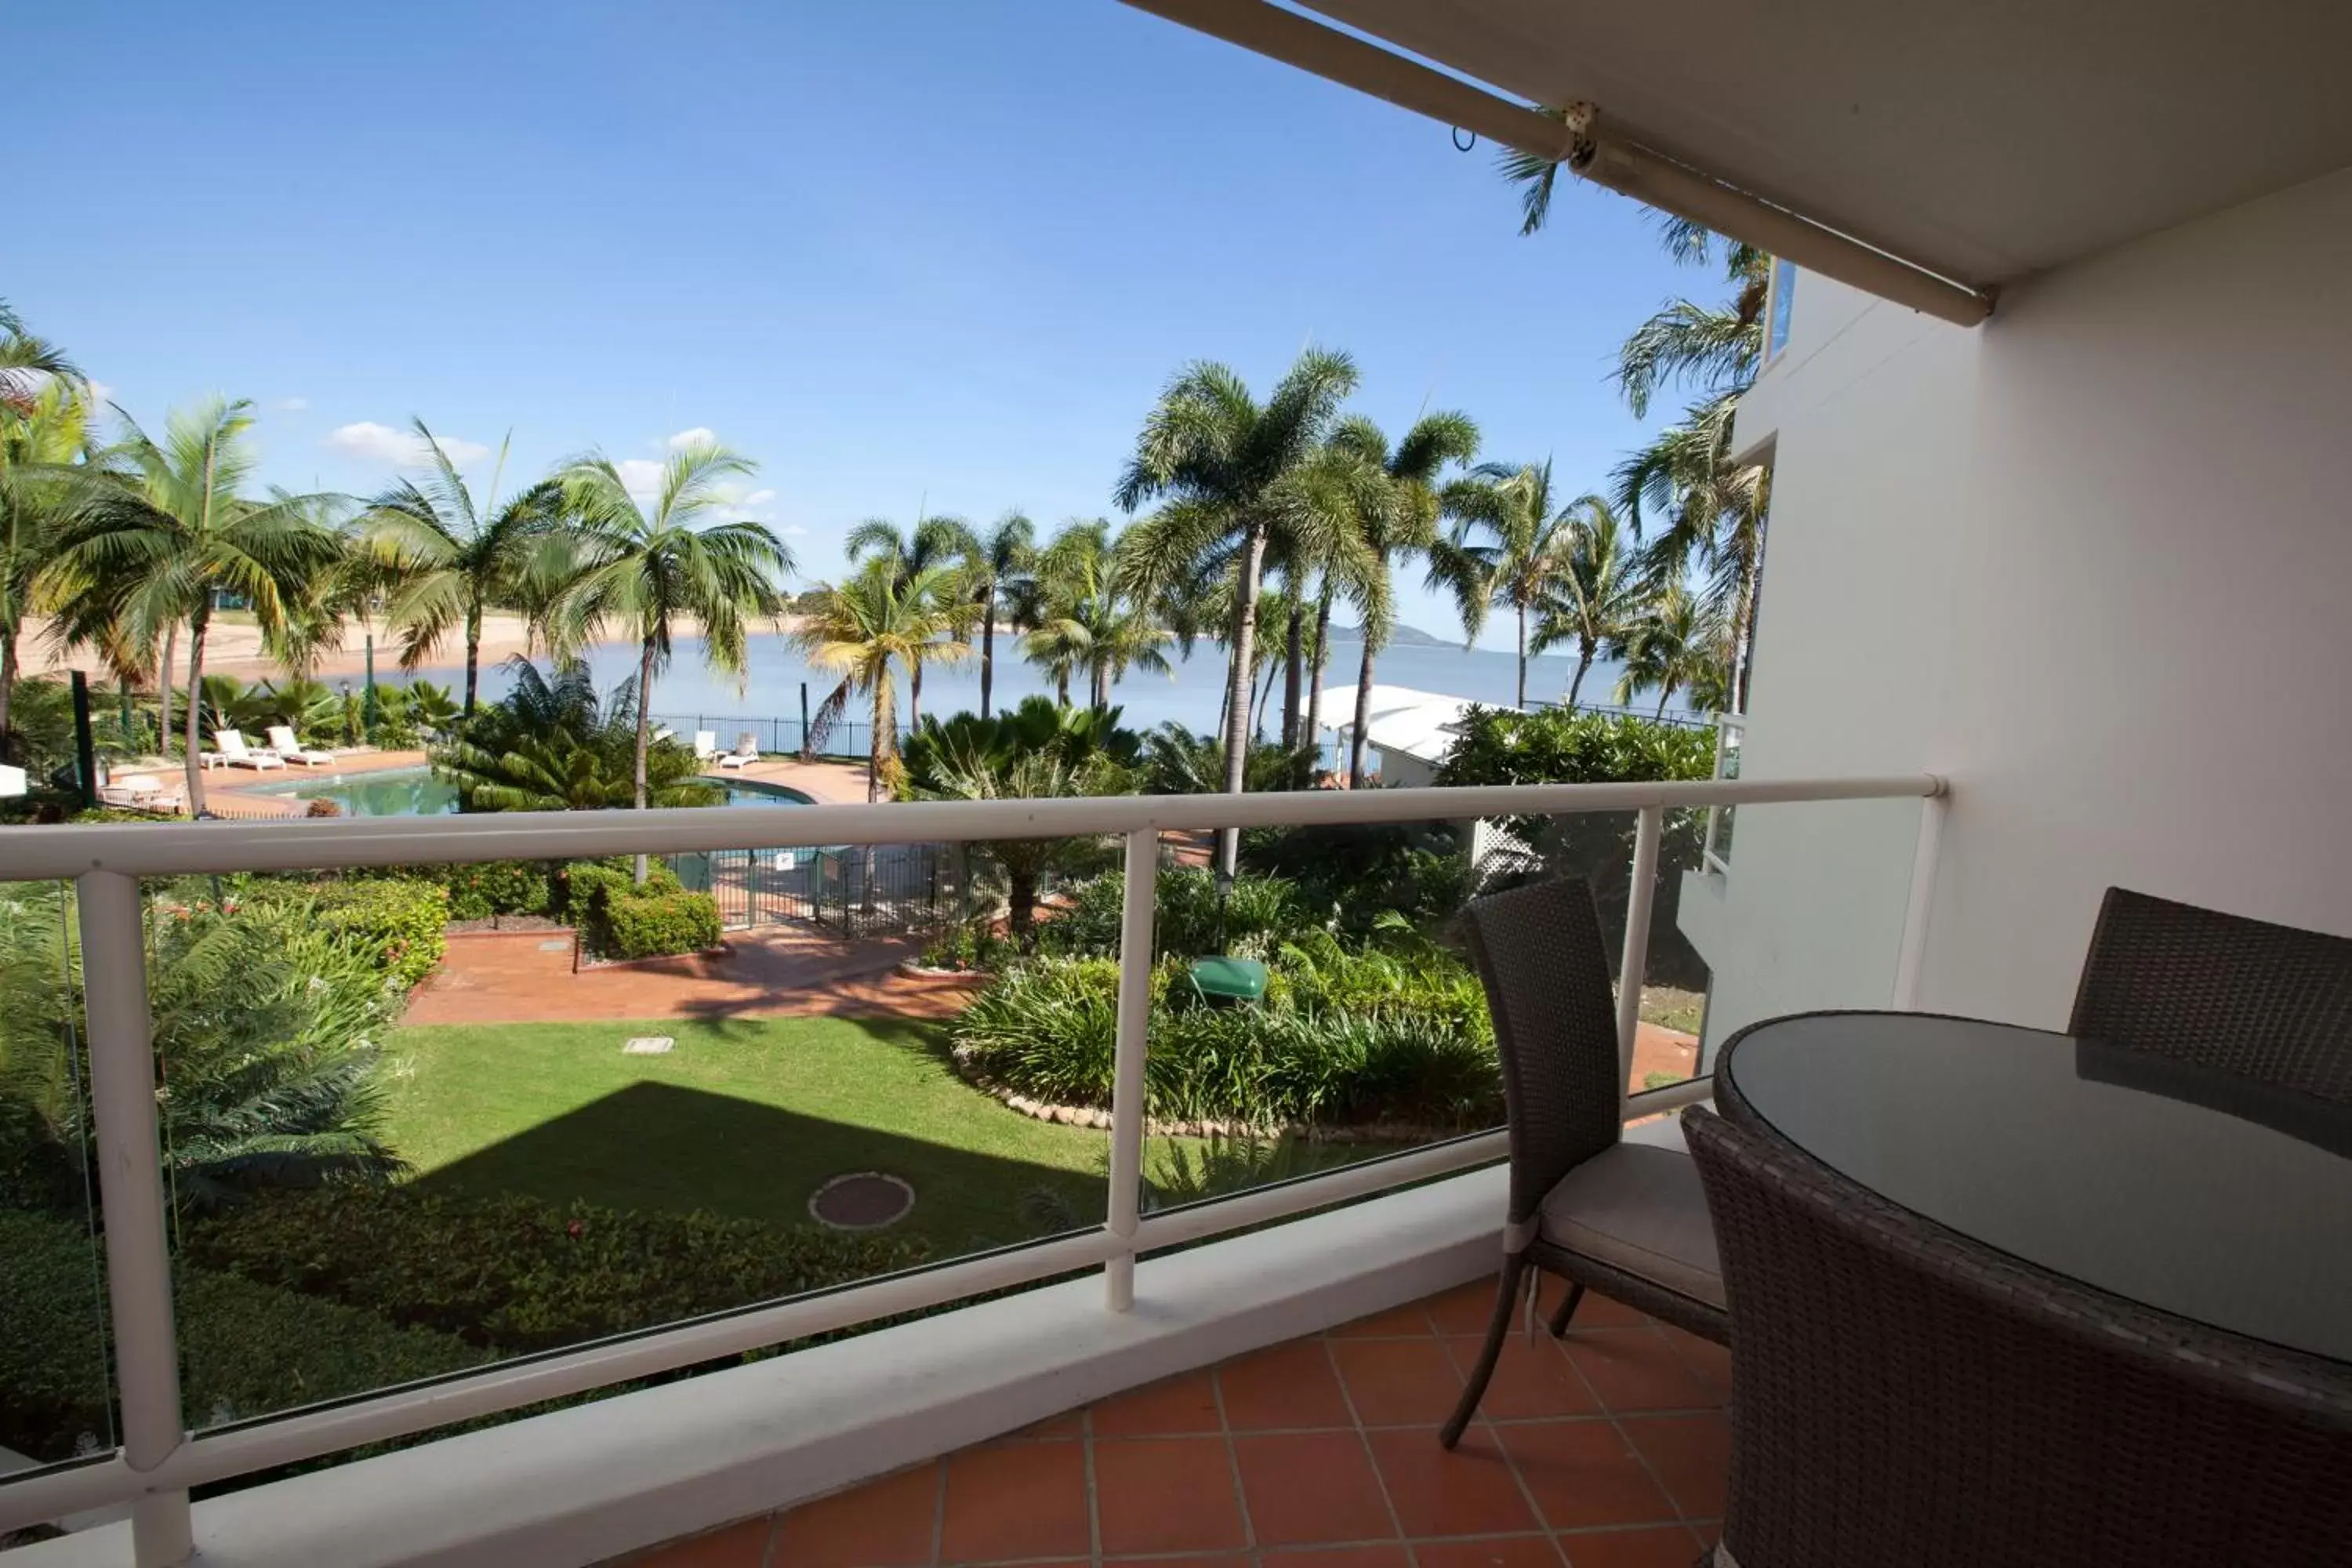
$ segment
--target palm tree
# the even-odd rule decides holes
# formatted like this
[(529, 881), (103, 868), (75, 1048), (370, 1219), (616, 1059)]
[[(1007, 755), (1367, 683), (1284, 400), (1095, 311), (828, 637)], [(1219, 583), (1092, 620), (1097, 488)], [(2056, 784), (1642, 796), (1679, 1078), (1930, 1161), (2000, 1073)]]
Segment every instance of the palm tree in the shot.
[(1570, 533), (1561, 568), (1545, 602), (1532, 645), (1538, 654), (1554, 647), (1574, 644), (1579, 658), (1563, 699), (1570, 710), (1577, 706), (1582, 680), (1600, 652), (1621, 646), (1653, 586), (1640, 577), (1627, 531), (1606, 499), (1587, 493), (1568, 508)]
[(162, 637), (168, 651), (163, 676), (168, 716), (171, 643), (183, 622), (188, 633), (187, 686), (192, 697), (185, 718), (184, 755), (187, 797), (193, 812), (204, 809), (200, 721), (205, 638), (216, 593), (238, 595), (249, 604), (268, 644), (282, 647), (296, 608), (313, 594), (317, 581), (343, 560), (344, 541), (320, 520), (341, 499), (329, 495), (279, 495), (266, 503), (246, 500), (238, 493), (254, 468), (251, 404), (215, 398), (173, 414), (160, 445), (131, 424), (119, 450), (131, 482), (95, 498), (65, 539), (56, 564), (63, 628), (68, 645), (108, 642), (144, 648)]
[(58, 347), (27, 331), (22, 319), (4, 299), (0, 299), (0, 406), (25, 409), (51, 381), (65, 381), (76, 394), (87, 387), (82, 374)]
[[(607, 626), (616, 626), (639, 649), (635, 691), (635, 805), (648, 806), (647, 758), (653, 685), (671, 656), (676, 624), (690, 616), (698, 624), (708, 668), (742, 677), (746, 670), (748, 625), (756, 618), (776, 616), (784, 605), (777, 578), (794, 570), (792, 553), (768, 527), (751, 521), (708, 521), (729, 505), (721, 486), (755, 470), (751, 460), (712, 442), (696, 442), (671, 453), (649, 508), (639, 505), (610, 458), (595, 453), (566, 464), (560, 478), (563, 510), (573, 523), (570, 583), (555, 601), (551, 639), (561, 658), (590, 644)], [(645, 879), (646, 858), (638, 856), (635, 879)]]
[(1569, 510), (1555, 508), (1550, 459), (1540, 466), (1486, 463), (1444, 489), (1443, 508), (1456, 520), (1453, 534), (1431, 546), (1431, 583), (1453, 591), (1468, 640), (1475, 641), (1490, 605), (1508, 605), (1516, 616), (1517, 707), (1526, 708), (1529, 612), (1540, 610), (1563, 570), (1572, 531)]
[[(901, 534), (896, 525), (884, 519), (869, 519), (852, 529), (845, 541), (845, 552), (853, 565), (872, 559), (886, 562), (902, 586), (933, 568), (947, 568), (969, 562), (979, 550), (979, 542), (969, 525), (958, 517), (919, 517), (911, 534)], [(961, 573), (943, 571), (934, 580), (953, 637), (963, 638), (979, 607), (962, 591), (966, 582)], [(910, 727), (920, 722), (923, 664), (930, 649), (918, 647), (908, 667), (908, 720)]]
[(87, 399), (72, 384), (52, 382), (19, 405), (0, 405), (0, 755), (4, 755), (10, 729), (11, 699), (19, 672), (19, 639), (29, 616), (43, 603), (47, 577), (67, 531), (104, 479), (100, 467), (90, 462)]
[(479, 503), (421, 417), (411, 424), (431, 456), (432, 470), (423, 484), (405, 479), (372, 500), (359, 524), (369, 555), (388, 575), (387, 621), (403, 637), (399, 664), (412, 671), (432, 658), (454, 628), (462, 631), (465, 671), (463, 715), (470, 718), (477, 707), (479, 647), (485, 611), (519, 602), (533, 561), (534, 547), (550, 536), (561, 519), (562, 490), (555, 479), (542, 480), (499, 502), (497, 493), (511, 439), (502, 442), (488, 491)]
[(840, 673), (841, 682), (821, 705), (803, 744), (804, 752), (814, 749), (815, 736), (830, 727), (857, 690), (869, 693), (871, 703), (868, 800), (875, 801), (897, 784), (896, 701), (891, 665), (894, 660), (913, 670), (928, 658), (953, 661), (970, 651), (954, 640), (956, 616), (947, 603), (953, 567), (932, 564), (903, 579), (888, 559), (875, 559), (844, 583), (820, 584), (815, 605), (804, 613), (792, 639), (813, 667)]
[(1108, 706), (1111, 684), (1135, 668), (1164, 676), (1172, 670), (1160, 647), (1171, 638), (1147, 605), (1137, 605), (1117, 587), (1109, 523), (1097, 520), (1071, 521), (1038, 557), (1034, 580), (1034, 627), (1024, 639), (1024, 652), (1055, 677), (1058, 703), (1066, 707), (1069, 676), (1081, 668), (1089, 674), (1091, 707), (1098, 712)]
[(1654, 687), (1660, 692), (1656, 713), (1661, 718), (1674, 693), (1685, 685), (1699, 686), (1713, 679), (1719, 683), (1724, 662), (1727, 627), (1722, 617), (1707, 600), (1675, 584), (1661, 592), (1631, 627), (1624, 641), (1625, 667), (1615, 689), (1614, 700), (1620, 706), (1630, 705), (1636, 691)]
[[(1353, 520), (1363, 547), (1364, 574), (1350, 589), (1360, 620), (1361, 646), (1348, 773), (1351, 789), (1362, 781), (1375, 659), (1393, 631), (1392, 565), (1431, 546), (1441, 507), (1438, 480), (1448, 465), (1468, 462), (1475, 454), (1480, 434), (1467, 415), (1443, 411), (1419, 419), (1392, 450), (1377, 425), (1362, 417), (1343, 421), (1331, 438), (1334, 445), (1370, 467), (1383, 481), (1365, 492)], [(1316, 664), (1318, 700), (1310, 700), (1309, 742), (1319, 742), (1319, 689), (1323, 636), (1328, 631), (1331, 581), (1328, 573), (1318, 622)]]
[(1031, 621), (1035, 555), (1034, 526), (1026, 516), (1016, 510), (1009, 512), (984, 534), (976, 534), (964, 556), (965, 572), (979, 605), (981, 624), (980, 716), (984, 720), (992, 715), (994, 631), (1001, 598), (1011, 609), (1016, 629)]
[[(506, 699), (486, 706), (451, 739), (432, 749), (434, 765), (457, 784), (461, 811), (607, 810), (637, 803), (633, 773), (639, 704), (634, 680), (625, 681), (600, 705), (587, 665), (577, 661), (559, 666), (551, 682), (528, 660), (518, 657), (508, 661), (515, 681)], [(722, 792), (701, 781), (693, 753), (673, 742), (656, 742), (647, 749), (646, 799), (657, 807), (716, 805)]]
[[(1218, 363), (1196, 363), (1171, 382), (1148, 416), (1115, 493), (1118, 503), (1129, 512), (1149, 500), (1164, 503), (1121, 539), (1122, 587), (1133, 597), (1150, 602), (1187, 576), (1233, 574), (1225, 703), (1225, 791), (1241, 792), (1248, 747), (1250, 678), (1255, 666), (1254, 633), (1261, 574), (1269, 540), (1277, 529), (1299, 530), (1318, 524), (1329, 494), (1310, 479), (1343, 403), (1359, 384), (1357, 366), (1345, 353), (1305, 351), (1261, 405), (1234, 372)], [(1220, 837), (1220, 879), (1229, 887), (1237, 859), (1238, 832), (1227, 829)]]

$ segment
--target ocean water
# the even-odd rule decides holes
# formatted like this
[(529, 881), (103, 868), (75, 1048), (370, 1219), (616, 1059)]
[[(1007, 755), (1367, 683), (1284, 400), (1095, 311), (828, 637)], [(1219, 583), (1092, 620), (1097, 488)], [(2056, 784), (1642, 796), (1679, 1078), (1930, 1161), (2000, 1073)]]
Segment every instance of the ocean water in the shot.
[[(781, 720), (798, 725), (803, 682), (812, 711), (837, 683), (837, 678), (809, 668), (783, 637), (752, 637), (747, 674), (742, 679), (708, 668), (699, 638), (680, 639), (669, 667), (656, 680), (651, 709), (663, 716), (706, 716), (713, 720)], [(1171, 649), (1171, 675), (1130, 674), (1111, 690), (1126, 727), (1144, 731), (1171, 720), (1201, 731), (1214, 729), (1222, 701), (1225, 663), (1218, 647), (1203, 642), (1187, 660)], [(1515, 700), (1515, 658), (1507, 651), (1392, 644), (1375, 658), (1375, 681), (1505, 706)], [(980, 705), (977, 651), (961, 665), (929, 665), (925, 671), (922, 711), (942, 716)], [(1327, 722), (1351, 715), (1361, 645), (1334, 638), (1328, 650), (1323, 710)], [(1032, 694), (1051, 694), (1051, 683), (1018, 656), (1016, 639), (999, 637), (993, 693), (999, 706)], [(1570, 658), (1540, 656), (1528, 662), (1528, 692), (1530, 700), (1561, 701), (1575, 667)], [(635, 649), (610, 644), (593, 650), (588, 660), (600, 689), (609, 689), (635, 673)], [(1587, 705), (1611, 703), (1621, 668), (1597, 660), (1585, 678), (1580, 698)], [(494, 663), (482, 670), (482, 693), (494, 699), (511, 686), (511, 675)], [(1265, 713), (1264, 731), (1278, 732), (1282, 695), (1278, 672)], [(419, 673), (462, 689), (462, 669), (446, 666)], [(898, 700), (901, 724), (908, 719), (908, 696), (901, 671)], [(845, 717), (862, 722), (871, 709), (862, 696)], [(1644, 711), (1655, 707), (1654, 691), (1634, 701)], [(1073, 700), (1086, 701), (1087, 689), (1082, 680), (1073, 686)], [(1688, 711), (1679, 692), (1666, 711)]]

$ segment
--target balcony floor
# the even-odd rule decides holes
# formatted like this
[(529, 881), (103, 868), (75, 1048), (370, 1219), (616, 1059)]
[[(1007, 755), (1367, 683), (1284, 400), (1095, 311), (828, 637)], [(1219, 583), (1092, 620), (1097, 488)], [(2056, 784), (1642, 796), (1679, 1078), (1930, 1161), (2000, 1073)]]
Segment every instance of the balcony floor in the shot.
[(1180, 1568), (1688, 1568), (1715, 1536), (1728, 1465), (1728, 1355), (1719, 1348), (1591, 1295), (1565, 1343), (1513, 1336), (1475, 1425), (1454, 1455), (1440, 1449), (1434, 1433), (1455, 1400), (1491, 1309), (1492, 1284), (1483, 1283), (1097, 1404), (1028, 1430), (798, 1508), (669, 1544), (631, 1560), (631, 1568), (938, 1568), (971, 1564), (1145, 1564)]

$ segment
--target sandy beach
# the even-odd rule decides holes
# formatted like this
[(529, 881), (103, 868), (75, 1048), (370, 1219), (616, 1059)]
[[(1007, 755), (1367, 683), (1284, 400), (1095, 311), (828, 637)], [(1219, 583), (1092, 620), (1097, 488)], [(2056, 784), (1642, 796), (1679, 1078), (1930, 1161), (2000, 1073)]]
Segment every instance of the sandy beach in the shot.
[[(287, 671), (263, 649), (258, 628), (246, 619), (215, 619), (207, 629), (205, 670), (248, 680), (280, 678)], [(321, 655), (310, 673), (320, 679), (362, 674), (366, 662), (366, 637), (373, 633), (376, 640), (376, 668), (380, 679), (398, 678), (397, 638), (364, 619), (347, 622), (341, 647)], [(78, 667), (99, 679), (103, 668), (94, 654), (85, 651), (69, 656), (59, 655), (50, 641), (46, 625), (37, 618), (31, 622), (20, 646), (27, 675), (59, 674)], [(543, 653), (531, 637), (523, 617), (506, 612), (485, 616), (478, 660), (484, 670), (512, 655)], [(427, 661), (430, 666), (446, 667), (462, 663), (464, 651), (460, 636), (448, 636)], [(175, 679), (184, 683), (186, 647), (184, 634), (175, 650)], [(698, 636), (698, 625), (689, 617), (677, 623), (676, 636)], [(792, 631), (797, 618), (786, 616), (759, 631)]]

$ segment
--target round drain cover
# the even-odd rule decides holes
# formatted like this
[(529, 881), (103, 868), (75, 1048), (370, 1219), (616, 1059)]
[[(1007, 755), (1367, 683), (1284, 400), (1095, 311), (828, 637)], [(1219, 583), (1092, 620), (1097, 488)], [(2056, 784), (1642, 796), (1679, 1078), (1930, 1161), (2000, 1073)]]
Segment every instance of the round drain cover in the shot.
[(868, 1172), (840, 1175), (824, 1183), (807, 1201), (812, 1217), (830, 1227), (845, 1230), (866, 1230), (885, 1227), (903, 1217), (912, 1208), (916, 1195), (910, 1184), (898, 1177), (883, 1173)]

